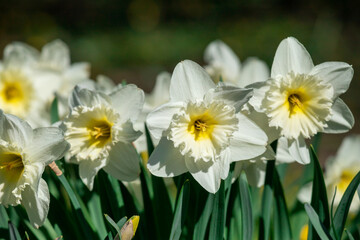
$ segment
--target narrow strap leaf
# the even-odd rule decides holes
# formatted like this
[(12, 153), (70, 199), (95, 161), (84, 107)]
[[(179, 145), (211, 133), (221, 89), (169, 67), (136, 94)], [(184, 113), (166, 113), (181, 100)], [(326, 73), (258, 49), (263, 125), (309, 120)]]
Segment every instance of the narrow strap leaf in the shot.
[(224, 234), (225, 222), (225, 184), (223, 180), (218, 191), (215, 195), (212, 214), (211, 218), (210, 227), (209, 239), (212, 240), (223, 239)]
[(352, 200), (357, 189), (360, 183), (360, 171), (354, 178), (349, 185), (346, 190), (338, 206), (333, 219), (334, 223), (334, 227), (331, 232), (331, 236), (335, 236), (336, 235), (341, 239), (342, 234), (344, 230), (345, 224), (348, 214)]
[(10, 240), (21, 240), (21, 238), (17, 228), (13, 225), (11, 221), (8, 221), (9, 235)]
[(249, 191), (249, 187), (244, 174), (241, 175), (239, 179), (239, 181), (240, 203), (242, 216), (242, 239), (252, 239), (253, 229), (253, 219), (252, 208), (251, 199)]
[(261, 212), (260, 220), (259, 235), (259, 239), (264, 240), (270, 239), (269, 238), (270, 222), (270, 218), (273, 200), (273, 178), (275, 166), (275, 160), (271, 160), (267, 162), (266, 171), (265, 181), (262, 199)]
[(206, 201), (205, 206), (201, 215), (198, 221), (195, 226), (193, 237), (193, 239), (196, 239), (201, 240), (205, 238), (206, 231), (209, 220), (212, 212), (215, 195), (209, 193), (208, 197)]
[(312, 206), (307, 203), (304, 204), (306, 212), (309, 217), (310, 221), (312, 225), (316, 231), (321, 240), (328, 240), (332, 239), (327, 232), (327, 231), (322, 224), (319, 218), (319, 217), (315, 211), (312, 207)]
[(173, 219), (171, 231), (169, 240), (177, 240), (180, 238), (182, 230), (183, 227), (185, 222), (188, 205), (189, 195), (189, 180), (186, 180), (183, 185), (179, 195), (175, 210), (174, 218)]

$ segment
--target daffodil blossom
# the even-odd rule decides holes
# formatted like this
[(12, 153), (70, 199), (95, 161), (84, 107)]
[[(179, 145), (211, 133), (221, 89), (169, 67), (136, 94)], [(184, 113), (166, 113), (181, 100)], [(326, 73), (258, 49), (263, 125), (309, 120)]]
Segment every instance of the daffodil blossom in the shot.
[(71, 144), (70, 153), (76, 163), (79, 164), (79, 171), (80, 177), (87, 187), (92, 191), (94, 178), (99, 170), (103, 169), (108, 173), (118, 179), (124, 181), (130, 181), (135, 180), (138, 176), (140, 171), (138, 154), (132, 144), (142, 133), (133, 129), (133, 123), (138, 116), (142, 108), (144, 100), (144, 92), (134, 85), (128, 85), (118, 88), (109, 95), (99, 92), (95, 92), (88, 89), (77, 87), (74, 90), (70, 100), (71, 112), (69, 116), (63, 121), (66, 128), (65, 137), (67, 141)]
[(16, 115), (28, 121), (31, 125), (36, 126), (42, 125), (45, 121), (49, 125), (48, 121), (44, 120), (43, 117), (42, 111), (46, 104), (53, 95), (58, 85), (57, 81), (51, 81), (56, 77), (54, 73), (42, 70), (38, 68), (39, 54), (37, 50), (25, 44), (18, 42), (7, 45), (4, 51), (4, 57), (3, 62), (0, 63), (0, 107), (4, 112)]
[(304, 139), (310, 138), (319, 132), (332, 133), (342, 133), (347, 131), (352, 128), (354, 121), (353, 115), (347, 106), (338, 96), (347, 91), (353, 75), (353, 70), (351, 66), (346, 63), (340, 62), (327, 62), (314, 66), (311, 57), (302, 44), (295, 39), (290, 37), (281, 42), (276, 52), (271, 72), (271, 79), (259, 84), (258, 88), (250, 102), (256, 110), (265, 112), (269, 119), (269, 126), (277, 128), (280, 132), (277, 151), (277, 160), (283, 162), (289, 162), (296, 161), (305, 165), (310, 162), (309, 152)]
[[(336, 195), (334, 200), (334, 204), (335, 208), (339, 204), (341, 199), (344, 194), (346, 189), (349, 185), (352, 180), (360, 170), (360, 164), (359, 160), (360, 152), (360, 135), (353, 135), (345, 138), (342, 143), (336, 155), (331, 157), (327, 159), (325, 167), (324, 179), (327, 190), (328, 197), (329, 201), (331, 201), (335, 192), (335, 186), (336, 188)], [(301, 188), (298, 194), (298, 199), (302, 202), (311, 202), (312, 183), (310, 183)], [(356, 195), (351, 203), (350, 210), (351, 213), (356, 213), (360, 208), (360, 200)]]
[(147, 165), (150, 172), (157, 176), (172, 177), (189, 171), (196, 181), (209, 192), (214, 193), (219, 189), (221, 180), (228, 176), (230, 162), (251, 159), (264, 153), (267, 145), (267, 136), (259, 127), (245, 116), (239, 112), (241, 108), (251, 96), (252, 91), (248, 89), (241, 89), (222, 85), (216, 86), (204, 69), (194, 62), (186, 60), (176, 66), (171, 79), (170, 88), (170, 101), (154, 110), (149, 114), (146, 122), (153, 137), (161, 141), (150, 157)]
[(269, 69), (267, 65), (262, 61), (255, 57), (250, 57), (242, 64), (237, 56), (230, 47), (220, 40), (217, 40), (210, 43), (205, 50), (204, 58), (206, 63), (209, 64), (205, 68), (216, 84), (220, 80), (220, 76), (225, 84), (229, 84), (235, 86), (241, 87), (245, 87), (250, 84), (261, 81), (265, 81), (269, 76)]
[(50, 197), (48, 187), (46, 183), (41, 177), (46, 165), (62, 157), (68, 149), (69, 145), (64, 139), (62, 131), (58, 128), (53, 127), (32, 129), (28, 123), (10, 114), (4, 114), (0, 109), (0, 204), (7, 206), (15, 206), (20, 204), (24, 206), (31, 222), (36, 228), (43, 224), (48, 214)]

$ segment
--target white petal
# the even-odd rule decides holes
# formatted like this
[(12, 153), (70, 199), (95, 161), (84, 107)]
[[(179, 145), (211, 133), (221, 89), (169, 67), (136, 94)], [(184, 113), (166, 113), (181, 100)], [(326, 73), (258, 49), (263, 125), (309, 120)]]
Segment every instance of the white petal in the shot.
[(111, 99), (113, 107), (120, 115), (120, 118), (125, 121), (131, 118), (131, 121), (135, 121), (138, 117), (143, 107), (144, 101), (144, 94), (143, 90), (132, 84), (129, 84), (125, 86), (118, 89), (110, 94)]
[(173, 142), (169, 140), (165, 137), (162, 137), (159, 144), (149, 158), (147, 166), (149, 170), (153, 175), (161, 177), (171, 177), (176, 176), (188, 171), (188, 170), (185, 164), (185, 157), (181, 155), (180, 150), (175, 148)]
[(33, 66), (37, 63), (39, 56), (39, 55), (38, 51), (34, 48), (24, 43), (18, 42), (14, 42), (14, 43), (7, 45), (4, 50), (4, 64), (6, 67), (13, 68), (18, 68), (22, 66), (27, 65)]
[(267, 80), (270, 76), (270, 73), (269, 68), (265, 62), (256, 58), (252, 57), (254, 58), (249, 58), (244, 62), (240, 76), (239, 81), (239, 87), (245, 87), (250, 84), (252, 84), (256, 82), (263, 82)]
[(153, 111), (148, 114), (146, 121), (149, 130), (155, 141), (156, 145), (162, 136), (163, 131), (165, 131), (169, 126), (172, 118), (174, 114), (178, 113), (181, 107), (183, 107), (183, 103), (181, 102), (170, 102), (168, 103), (163, 105), (157, 108)]
[(271, 77), (275, 77), (278, 75), (285, 75), (292, 71), (296, 74), (296, 73), (301, 74), (305, 74), (309, 73), (314, 66), (310, 55), (302, 44), (296, 39), (292, 37), (288, 37), (281, 42), (276, 51), (271, 71)]
[(196, 63), (190, 60), (186, 60), (179, 63), (175, 68), (171, 79), (170, 88), (170, 99), (173, 101), (187, 101), (191, 100), (202, 99), (208, 90), (215, 87), (214, 83), (210, 77), (203, 68)]
[(31, 223), (36, 229), (43, 224), (48, 214), (49, 208), (50, 198), (49, 191), (48, 187), (46, 183), (43, 179), (40, 179), (38, 187), (35, 191), (32, 187), (28, 185), (25, 189), (22, 195), (23, 197), (22, 204), (25, 208)]
[[(205, 50), (204, 58), (205, 62), (206, 62), (211, 65), (215, 65), (216, 67), (220, 67), (226, 73), (227, 77), (231, 79), (230, 81), (233, 80), (237, 79), (240, 73), (241, 67), (240, 61), (236, 54), (232, 51), (230, 47), (220, 40), (217, 40), (210, 43)], [(226, 76), (221, 76), (224, 77)]]
[(77, 107), (75, 106), (81, 105), (89, 107), (92, 107), (99, 104), (104, 105), (102, 104), (108, 105), (110, 102), (110, 98), (106, 95), (102, 93), (89, 90), (85, 88), (81, 88), (80, 86), (76, 86), (73, 91), (72, 94), (69, 99), (69, 103), (72, 108)]
[(145, 101), (144, 110), (150, 111), (164, 103), (168, 102), (170, 98), (170, 94), (169, 92), (170, 90), (171, 74), (167, 72), (162, 72), (157, 76), (155, 85), (151, 93), (145, 96)]
[(21, 148), (23, 148), (32, 140), (33, 136), (33, 131), (31, 127), (28, 123), (13, 115), (8, 114), (4, 114), (0, 109), (0, 129), (1, 139), (14, 144), (20, 147)]
[(70, 65), (70, 55), (69, 50), (66, 44), (62, 41), (58, 39), (57, 39), (43, 46), (41, 53), (41, 60), (45, 65), (49, 66), (54, 69), (62, 71)]
[(233, 136), (230, 141), (230, 148), (232, 153), (231, 154), (232, 161), (236, 161), (249, 159), (254, 158), (264, 153), (266, 149), (267, 141), (268, 139), (264, 131), (244, 115), (239, 113), (237, 116), (239, 120), (239, 129), (234, 132)]
[(61, 129), (54, 127), (49, 127), (45, 128), (38, 128), (34, 130), (34, 136), (32, 142), (26, 147), (24, 151), (26, 154), (29, 161), (34, 162), (42, 162), (47, 165), (51, 162), (59, 159), (64, 156), (64, 155), (68, 150), (70, 146), (64, 139), (63, 133)]
[(194, 178), (204, 189), (213, 194), (217, 192), (220, 186), (221, 182), (221, 178), (224, 177), (224, 169), (221, 168), (227, 164), (220, 163), (221, 161), (225, 161), (225, 163), (229, 164), (228, 159), (218, 159), (217, 161), (213, 162), (205, 162), (201, 160), (195, 162), (192, 158), (186, 158), (185, 162), (188, 169), (191, 174)]
[(312, 188), (313, 186), (311, 181), (310, 183), (308, 183), (303, 186), (298, 193), (297, 198), (300, 202), (305, 203), (309, 203), (311, 202), (312, 192)]
[(140, 172), (140, 166), (139, 157), (137, 152), (132, 144), (127, 144), (119, 142), (113, 146), (109, 153), (108, 162), (104, 169), (108, 173), (117, 179), (121, 181), (133, 181), (139, 176)]
[(69, 68), (67, 68), (64, 74), (65, 78), (66, 78), (72, 81), (70, 82), (75, 85), (81, 81), (85, 79), (88, 79), (90, 75), (90, 64), (85, 62), (80, 62), (82, 63), (76, 63), (72, 64)]
[(266, 93), (269, 89), (270, 87), (266, 82), (258, 82), (248, 85), (247, 88), (253, 89), (253, 96), (250, 98), (249, 103), (255, 110), (259, 112), (263, 112), (264, 110), (262, 107), (262, 103)]
[(213, 89), (212, 89), (206, 93), (205, 97), (205, 101), (208, 101), (209, 103), (213, 100), (221, 100), (225, 102), (226, 104), (234, 106), (237, 112), (241, 109), (244, 104), (246, 104), (253, 95), (253, 90), (251, 89), (240, 88), (229, 86), (222, 86), (220, 85)]
[(91, 191), (93, 189), (94, 179), (100, 169), (106, 166), (106, 159), (101, 159), (103, 160), (98, 159), (94, 161), (88, 160), (86, 160), (80, 161), (79, 168), (79, 173), (80, 177), (83, 182), (88, 188)]
[(280, 138), (278, 142), (276, 159), (280, 162), (293, 162), (295, 161), (301, 164), (306, 164), (310, 163), (310, 157), (309, 150), (305, 142), (304, 138), (300, 137), (297, 139), (292, 139), (292, 140), (284, 138)]
[(342, 62), (325, 62), (314, 67), (309, 74), (313, 75), (326, 82), (328, 82), (333, 85), (334, 90), (334, 94), (333, 99), (335, 99), (341, 94), (347, 91), (348, 88), (353, 77), (354, 70), (353, 69), (349, 64)]
[(116, 87), (115, 83), (109, 77), (102, 75), (98, 75), (96, 79), (96, 85), (97, 89), (107, 94), (111, 93)]
[(354, 118), (350, 110), (344, 102), (339, 98), (337, 98), (332, 107), (332, 116), (330, 120), (327, 123), (328, 126), (323, 130), (323, 132), (328, 133), (343, 133), (349, 131), (354, 125)]
[(130, 143), (135, 141), (137, 139), (142, 135), (142, 132), (134, 130), (133, 125), (133, 123), (129, 120), (121, 125), (122, 129), (117, 137), (118, 140), (126, 143)]
[(266, 167), (266, 163), (263, 161), (255, 161), (257, 162), (247, 164), (249, 165), (245, 169), (245, 171), (247, 178), (248, 181), (251, 186), (260, 187), (264, 184), (265, 179)]

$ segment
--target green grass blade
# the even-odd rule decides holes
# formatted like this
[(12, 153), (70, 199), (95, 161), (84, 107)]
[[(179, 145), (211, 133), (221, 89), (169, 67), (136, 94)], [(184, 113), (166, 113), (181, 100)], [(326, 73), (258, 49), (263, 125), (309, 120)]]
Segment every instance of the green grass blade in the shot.
[(215, 194), (208, 194), (208, 197), (206, 201), (205, 206), (198, 221), (195, 225), (194, 233), (193, 235), (193, 239), (201, 240), (206, 238), (205, 237), (208, 223), (209, 222), (213, 207)]
[(261, 212), (260, 220), (259, 233), (259, 239), (266, 240), (270, 239), (269, 238), (270, 224), (270, 219), (273, 200), (273, 178), (275, 166), (275, 160), (271, 160), (267, 162), (265, 181), (262, 199)]
[[(105, 218), (110, 224), (117, 232), (117, 235), (118, 233), (120, 237), (121, 234), (121, 229), (117, 223), (115, 223), (115, 221), (110, 217), (106, 214), (104, 214)], [(127, 218), (125, 216), (125, 220), (124, 224), (125, 223)]]
[(56, 96), (51, 104), (50, 115), (51, 122), (52, 124), (58, 121), (59, 121), (58, 106), (58, 100)]
[(346, 190), (338, 206), (333, 219), (334, 223), (334, 227), (331, 232), (331, 236), (338, 236), (340, 240), (344, 230), (345, 224), (348, 214), (352, 200), (357, 189), (360, 183), (360, 171), (354, 178), (349, 185)]
[(350, 233), (346, 228), (345, 231), (349, 239), (350, 240), (355, 240), (351, 233)]
[(239, 179), (239, 184), (240, 200), (240, 204), (242, 216), (242, 239), (252, 239), (253, 229), (253, 222), (252, 207), (251, 200), (248, 183), (247, 182), (244, 174), (242, 174)]
[(275, 169), (273, 177), (274, 177), (273, 181), (274, 189), (275, 209), (274, 207), (274, 239), (284, 239), (282, 240), (292, 239), (292, 235), (289, 217), (285, 198), (282, 185), (281, 184), (279, 176), (276, 169)]
[(327, 231), (322, 224), (319, 218), (319, 217), (315, 211), (312, 207), (312, 206), (307, 203), (304, 204), (306, 212), (309, 217), (310, 221), (312, 225), (316, 231), (321, 240), (330, 240), (331, 238), (327, 232), (325, 231)]
[(189, 180), (186, 180), (183, 185), (181, 190), (176, 204), (174, 217), (172, 222), (172, 226), (169, 240), (177, 240), (180, 238), (183, 226), (184, 226), (185, 221), (188, 207), (188, 203), (190, 191), (189, 184)]
[(60, 181), (64, 187), (70, 198), (72, 204), (75, 210), (75, 212), (77, 216), (84, 234), (86, 237), (86, 239), (93, 239), (92, 235), (92, 231), (93, 232), (89, 226), (88, 222), (86, 221), (83, 213), (81, 209), (80, 204), (74, 192), (64, 175), (63, 173), (62, 175), (58, 176), (58, 177)]
[(21, 240), (21, 238), (17, 228), (13, 225), (11, 221), (8, 221), (9, 235), (10, 240)]
[[(313, 185), (311, 203), (312, 207), (318, 215), (321, 222), (326, 229), (330, 229), (330, 219), (328, 199), (322, 170), (316, 154), (312, 146), (310, 146), (310, 154), (311, 160), (313, 164), (314, 175), (313, 180)], [(309, 225), (309, 239), (318, 239), (315, 232), (313, 231), (313, 227)]]
[(223, 239), (224, 234), (225, 222), (225, 183), (226, 182), (222, 181), (219, 190), (215, 193), (215, 197), (213, 207), (210, 225), (210, 228), (209, 239), (213, 240), (222, 239)]

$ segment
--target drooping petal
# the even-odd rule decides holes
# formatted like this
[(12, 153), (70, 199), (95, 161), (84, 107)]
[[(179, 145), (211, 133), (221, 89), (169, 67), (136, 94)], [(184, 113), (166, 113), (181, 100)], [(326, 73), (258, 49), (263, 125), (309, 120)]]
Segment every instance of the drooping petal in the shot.
[(253, 122), (244, 115), (239, 113), (237, 116), (239, 120), (239, 129), (234, 132), (233, 136), (230, 141), (231, 157), (232, 161), (236, 161), (250, 159), (254, 158), (264, 153), (266, 149), (268, 139), (264, 131)]
[(62, 71), (67, 68), (70, 64), (70, 55), (69, 50), (66, 44), (62, 41), (58, 39), (57, 39), (43, 46), (41, 53), (40, 60), (43, 64), (55, 70)]
[(325, 62), (314, 67), (309, 74), (315, 76), (324, 81), (329, 83), (333, 86), (334, 90), (334, 94), (333, 99), (335, 99), (341, 94), (342, 94), (348, 90), (351, 81), (353, 77), (354, 71), (351, 65), (343, 62)]
[(8, 114), (4, 114), (0, 109), (0, 122), (1, 126), (0, 127), (1, 139), (2, 139), (10, 143), (14, 143), (15, 144), (21, 148), (23, 148), (32, 140), (33, 136), (33, 131), (30, 125), (26, 122), (20, 119), (13, 115)]
[(260, 187), (264, 184), (265, 178), (266, 168), (266, 164), (264, 161), (260, 161), (260, 160), (253, 163), (249, 163), (245, 169), (244, 168), (247, 178), (248, 181), (251, 186)]
[(244, 104), (246, 104), (253, 95), (253, 90), (251, 89), (239, 88), (231, 86), (220, 86), (220, 85), (213, 89), (212, 89), (206, 93), (205, 97), (205, 101), (208, 101), (209, 103), (214, 100), (221, 100), (225, 102), (227, 104), (235, 107), (237, 113), (240, 110)]
[(46, 182), (42, 179), (40, 179), (37, 189), (34, 189), (29, 185), (25, 188), (22, 195), (23, 195), (22, 205), (25, 207), (27, 213), (31, 224), (36, 228), (37, 228), (43, 224), (48, 214), (49, 208), (50, 199), (49, 190)]
[(127, 144), (119, 142), (114, 145), (109, 153), (108, 162), (106, 166), (102, 169), (117, 179), (121, 181), (133, 181), (139, 176), (140, 172), (140, 165), (139, 158), (138, 154), (133, 145), (129, 143)]
[(34, 130), (34, 135), (33, 139), (29, 145), (24, 149), (25, 153), (26, 151), (27, 159), (32, 162), (41, 162), (47, 165), (51, 162), (59, 159), (63, 157), (70, 147), (70, 146), (64, 139), (63, 133), (61, 129), (54, 127), (49, 127), (45, 128), (38, 128)]
[(155, 143), (156, 145), (162, 136), (163, 131), (165, 131), (169, 126), (173, 115), (179, 112), (180, 108), (184, 106), (182, 102), (169, 102), (157, 108), (153, 111), (148, 114), (146, 121), (146, 123), (151, 134), (154, 138), (155, 139)]
[(128, 120), (135, 121), (138, 117), (143, 107), (144, 101), (144, 94), (143, 90), (132, 84), (125, 85), (127, 86), (119, 88), (110, 94), (112, 105), (115, 110), (120, 114), (121, 118), (124, 122)]
[(280, 138), (278, 142), (276, 159), (280, 162), (293, 162), (295, 161), (301, 164), (306, 164), (310, 163), (310, 157), (309, 150), (305, 142), (304, 138), (300, 137), (297, 139), (292, 139)]
[(349, 131), (354, 125), (354, 120), (355, 122), (353, 115), (350, 110), (344, 102), (339, 98), (337, 98), (332, 107), (332, 115), (331, 119), (327, 122), (328, 127), (325, 127), (323, 132), (328, 133), (343, 133)]
[(296, 39), (292, 37), (288, 37), (281, 42), (278, 47), (276, 51), (271, 71), (271, 77), (275, 77), (278, 75), (285, 75), (290, 72), (294, 72), (296, 74), (305, 74), (309, 73), (314, 66), (310, 55), (303, 45)]
[(221, 178), (223, 170), (224, 169), (221, 169), (222, 164), (219, 163), (220, 159), (218, 161), (212, 162), (205, 162), (201, 160), (195, 162), (193, 158), (189, 157), (188, 156), (185, 160), (186, 165), (189, 171), (194, 178), (204, 189), (213, 194), (217, 192), (220, 186), (221, 182)]
[(175, 148), (173, 142), (169, 140), (165, 137), (162, 137), (159, 144), (149, 158), (147, 166), (149, 170), (153, 175), (161, 177), (172, 177), (177, 176), (183, 173), (188, 171), (188, 170), (185, 164), (185, 157), (181, 155), (180, 150)]
[(210, 89), (215, 87), (214, 83), (210, 77), (203, 68), (196, 63), (190, 60), (186, 60), (179, 63), (175, 68), (171, 79), (170, 88), (170, 99), (173, 101), (187, 101), (199, 99), (203, 99), (206, 92)]
[(83, 182), (88, 188), (91, 191), (93, 189), (94, 179), (100, 169), (106, 166), (106, 159), (99, 159), (92, 161), (88, 160), (80, 161), (79, 166), (79, 173), (80, 177)]
[(267, 80), (269, 78), (270, 74), (269, 68), (264, 61), (258, 59), (254, 57), (250, 58), (248, 58), (244, 63), (242, 69), (239, 79), (238, 86), (241, 87), (245, 87), (256, 82), (263, 82)]
[(94, 107), (92, 106), (100, 104), (103, 105), (109, 105), (110, 101), (110, 98), (106, 95), (102, 93), (98, 92), (95, 92), (85, 88), (81, 88), (80, 86), (76, 86), (73, 91), (69, 99), (69, 103), (71, 107), (72, 108), (73, 108), (80, 105), (90, 107)]

